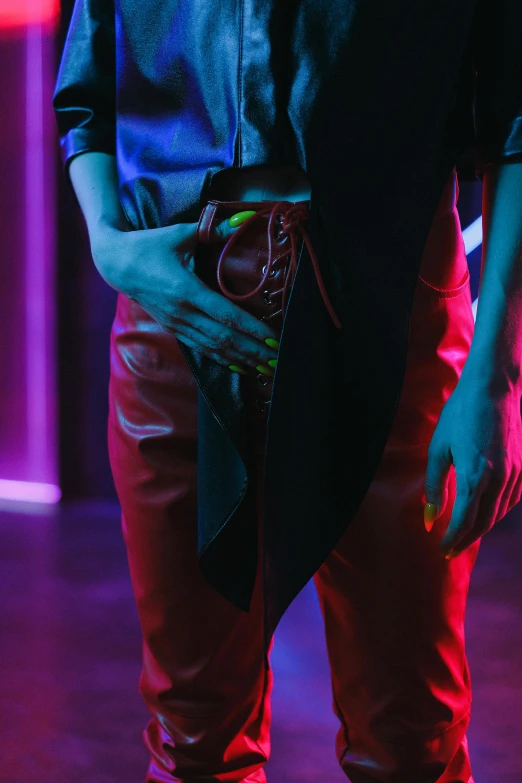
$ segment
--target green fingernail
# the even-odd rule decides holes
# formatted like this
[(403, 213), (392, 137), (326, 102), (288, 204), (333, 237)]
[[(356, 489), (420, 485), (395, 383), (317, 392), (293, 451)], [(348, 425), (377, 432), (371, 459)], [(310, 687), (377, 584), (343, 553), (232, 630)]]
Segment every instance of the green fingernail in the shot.
[(273, 376), (273, 371), (268, 367), (261, 365), (259, 365), (255, 367), (259, 372), (266, 375)]
[(236, 213), (230, 217), (228, 222), (231, 227), (236, 227), (246, 221), (247, 219), (256, 214), (256, 211), (247, 210)]
[(272, 348), (277, 349), (279, 348), (279, 342), (275, 340), (272, 338), (267, 338), (266, 337), (265, 342), (268, 346)]
[(272, 359), (268, 361), (268, 364), (269, 366), (274, 368), (277, 367), (277, 359)]
[(245, 375), (248, 373), (243, 369), (241, 368), (236, 365), (230, 365), (229, 368), (231, 371), (235, 372)]

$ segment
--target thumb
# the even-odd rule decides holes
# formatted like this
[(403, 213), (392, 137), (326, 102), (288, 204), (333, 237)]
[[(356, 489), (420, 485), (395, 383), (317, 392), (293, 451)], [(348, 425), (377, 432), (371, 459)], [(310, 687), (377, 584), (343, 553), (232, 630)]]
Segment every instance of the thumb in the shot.
[(252, 210), (246, 210), (237, 213), (213, 226), (210, 236), (211, 241), (216, 242), (220, 242), (229, 239), (239, 226), (252, 216), (256, 214), (256, 212)]
[(447, 478), (452, 462), (449, 450), (442, 447), (435, 449), (431, 446), (431, 451), (428, 451), (428, 461), (427, 465), (423, 496), (424, 508), (424, 522), (427, 532), (430, 532), (435, 522), (443, 513), (445, 509), (448, 497)]

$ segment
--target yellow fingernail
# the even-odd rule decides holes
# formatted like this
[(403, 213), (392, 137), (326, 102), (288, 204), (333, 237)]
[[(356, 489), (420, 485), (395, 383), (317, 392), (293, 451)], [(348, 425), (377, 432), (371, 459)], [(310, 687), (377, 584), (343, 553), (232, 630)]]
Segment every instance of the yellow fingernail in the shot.
[(229, 368), (231, 371), (235, 372), (245, 375), (248, 373), (243, 369), (241, 368), (236, 365), (230, 365)]
[(274, 368), (277, 367), (277, 359), (272, 359), (267, 361), (269, 366)]
[(426, 521), (434, 521), (437, 513), (437, 505), (431, 502), (427, 502), (424, 507), (424, 517)]
[(236, 227), (246, 221), (247, 219), (256, 214), (256, 212), (251, 210), (242, 211), (237, 213), (230, 217), (228, 222), (231, 227)]
[(436, 504), (431, 503), (427, 502), (424, 507), (424, 522), (427, 532), (430, 532), (434, 524), (437, 513), (437, 508)]

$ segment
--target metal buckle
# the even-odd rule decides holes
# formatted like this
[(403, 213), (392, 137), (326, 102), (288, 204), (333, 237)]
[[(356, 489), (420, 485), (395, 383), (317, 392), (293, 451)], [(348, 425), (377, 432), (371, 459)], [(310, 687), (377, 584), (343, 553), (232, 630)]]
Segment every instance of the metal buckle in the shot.
[[(272, 278), (276, 276), (278, 270), (274, 269), (272, 269), (272, 270), (267, 277)], [(261, 272), (262, 272), (263, 276), (265, 274), (267, 267), (266, 263), (262, 268)]]
[(266, 387), (272, 380), (272, 378), (262, 373), (258, 373), (256, 377), (257, 384), (262, 387)]

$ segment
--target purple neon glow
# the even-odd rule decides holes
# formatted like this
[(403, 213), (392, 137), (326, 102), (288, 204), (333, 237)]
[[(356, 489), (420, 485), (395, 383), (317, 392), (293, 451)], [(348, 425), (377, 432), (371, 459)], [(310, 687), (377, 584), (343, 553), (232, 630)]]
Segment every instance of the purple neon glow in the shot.
[(26, 50), (26, 190), (25, 226), (26, 230), (26, 354), (27, 402), (26, 409), (28, 436), (27, 467), (39, 465), (45, 458), (42, 446), (48, 436), (46, 417), (46, 377), (45, 324), (42, 297), (45, 287), (44, 268), (45, 260), (42, 256), (43, 219), (43, 155), (42, 144), (43, 132), (42, 109), (42, 53), (41, 30), (37, 25), (27, 29)]
[(60, 501), (61, 495), (61, 491), (58, 486), (50, 484), (5, 480), (0, 479), (0, 499), (5, 500), (10, 500), (48, 504), (54, 504)]
[(15, 323), (5, 360), (5, 368), (11, 378), (0, 398), (3, 413), (0, 446), (1, 465), (0, 494), (1, 499), (55, 503), (59, 498), (57, 445), (55, 325), (55, 201), (56, 133), (52, 108), (52, 93), (55, 75), (55, 44), (53, 27), (38, 20), (33, 24), (21, 25), (9, 36), (9, 46), (1, 51), (6, 62), (10, 53), (26, 66), (13, 74), (13, 78), (2, 83), (2, 98), (9, 107), (9, 118), (19, 130), (18, 134), (7, 134), (6, 141), (9, 151), (9, 174), (0, 179), (5, 195), (12, 189), (17, 211), (11, 215), (9, 253), (1, 260), (11, 267), (6, 271), (3, 303), (13, 315), (11, 322)]
[(54, 351), (55, 294), (53, 288), (54, 256), (54, 194), (52, 166), (46, 165), (45, 155), (52, 159), (51, 144), (54, 140), (45, 123), (50, 108), (43, 104), (49, 94), (47, 81), (51, 76), (48, 48), (44, 49), (44, 35), (47, 42), (50, 33), (45, 34), (42, 25), (37, 23), (26, 27), (26, 73), (25, 206), (26, 254), (25, 261), (26, 283), (25, 303), (26, 307), (26, 362), (27, 468), (28, 476), (49, 477), (53, 485), (56, 480), (56, 441), (54, 401), (55, 394), (54, 381), (56, 362)]

